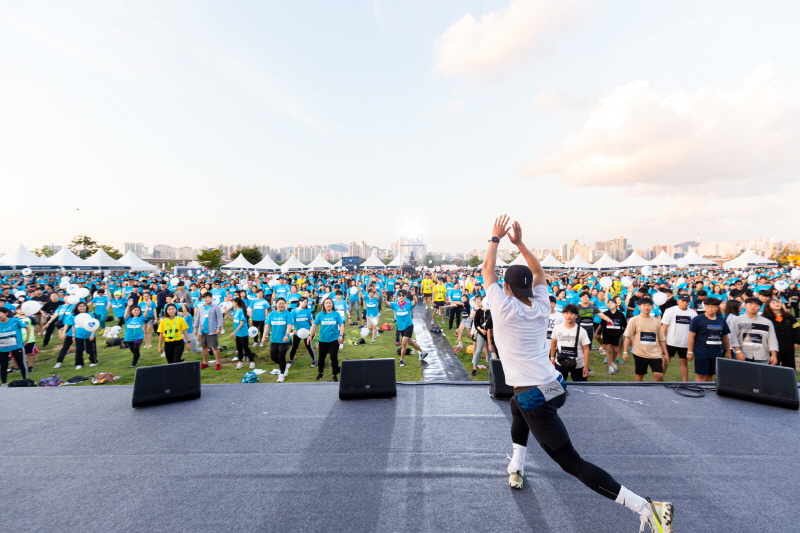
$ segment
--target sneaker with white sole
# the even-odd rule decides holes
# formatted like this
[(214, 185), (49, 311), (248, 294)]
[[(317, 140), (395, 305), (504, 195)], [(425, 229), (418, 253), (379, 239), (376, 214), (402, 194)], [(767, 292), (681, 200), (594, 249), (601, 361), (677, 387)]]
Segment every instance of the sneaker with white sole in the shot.
[(236, 366), (237, 371), (238, 370), (242, 368), (243, 367), (243, 363), (242, 362), (238, 362)]
[(165, 352), (162, 352), (160, 355), (160, 356), (165, 358), (166, 356)]
[(510, 487), (517, 489), (523, 489), (523, 483), (524, 471), (512, 463), (510, 463), (507, 468), (507, 471), (509, 475), (508, 483)]
[(233, 362), (235, 362), (239, 361), (239, 358), (238, 357), (234, 357), (230, 360)]
[(250, 369), (252, 370), (256, 368), (256, 364), (255, 362), (251, 362), (249, 366)]
[(98, 365), (98, 363), (94, 362), (96, 363), (92, 363), (88, 366), (93, 367), (94, 367)]
[(404, 360), (400, 360), (399, 362), (399, 366), (402, 367), (406, 366), (405, 365)]
[(59, 368), (63, 365), (62, 364), (61, 362), (57, 362), (54, 366), (54, 368)]
[(609, 375), (613, 375), (618, 372), (618, 367), (614, 364), (613, 363), (608, 367), (608, 371)]
[(285, 376), (285, 374), (279, 374), (277, 380), (278, 383), (284, 382)]
[(673, 533), (672, 522), (673, 524), (674, 510), (672, 502), (654, 502), (647, 497), (647, 508), (652, 512), (651, 516), (647, 517), (641, 516), (640, 533), (645, 532), (645, 526), (649, 527), (651, 533)]
[(76, 370), (79, 369), (83, 368), (83, 365), (76, 365)]
[(284, 373), (283, 374), (284, 376), (288, 375), (289, 371), (291, 367), (291, 365), (287, 364), (285, 367)]

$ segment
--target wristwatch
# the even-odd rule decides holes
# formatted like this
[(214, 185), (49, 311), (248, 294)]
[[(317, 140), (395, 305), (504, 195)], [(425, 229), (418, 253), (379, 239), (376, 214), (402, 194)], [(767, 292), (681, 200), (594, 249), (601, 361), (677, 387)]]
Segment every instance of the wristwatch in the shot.
[(495, 236), (492, 236), (490, 240), (488, 242), (500, 243), (499, 242), (499, 238)]

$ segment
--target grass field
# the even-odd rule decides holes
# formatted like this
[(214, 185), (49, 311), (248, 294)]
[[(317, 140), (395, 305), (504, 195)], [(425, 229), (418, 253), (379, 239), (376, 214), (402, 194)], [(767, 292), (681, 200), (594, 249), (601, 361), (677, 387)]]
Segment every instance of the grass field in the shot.
[[(99, 366), (88, 367), (88, 359), (84, 353), (85, 366), (81, 369), (75, 369), (73, 344), (60, 369), (53, 369), (61, 344), (56, 337), (45, 350), (40, 345), (42, 339), (37, 336), (40, 352), (36, 357), (35, 371), (29, 376), (38, 383), (40, 378), (56, 374), (65, 381), (74, 376), (88, 377), (105, 372), (111, 372), (120, 378), (115, 384), (133, 384), (135, 368), (130, 368), (132, 357), (130, 350), (116, 347), (105, 347), (106, 339), (100, 337), (97, 341)], [(374, 343), (368, 342), (364, 345), (352, 345), (353, 341), (360, 339), (359, 327), (345, 326), (345, 346), (339, 353), (340, 360), (394, 357), (398, 359), (394, 329), (379, 335)], [(221, 353), (222, 369), (216, 372), (212, 365), (202, 371), (202, 383), (239, 383), (244, 374), (249, 370), (247, 363), (242, 370), (236, 370), (236, 363), (230, 360), (236, 355), (235, 340), (229, 337), (232, 327), (230, 320), (226, 319), (226, 334), (219, 336), (220, 345), (229, 347)], [(311, 360), (306, 350), (300, 347), (285, 382), (314, 382), (319, 368), (310, 368)], [(268, 371), (259, 376), (259, 382), (276, 382), (277, 376), (267, 373), (279, 367), (269, 359), (269, 344), (263, 347), (251, 348), (257, 354), (256, 367)], [(417, 356), (406, 356), (406, 367), (396, 367), (398, 381), (422, 381), (422, 373)], [(139, 367), (166, 363), (166, 359), (161, 357), (157, 350), (157, 337), (153, 336), (153, 348), (141, 350)], [(383, 310), (380, 322), (393, 325), (391, 310)], [(322, 381), (331, 381), (330, 361), (328, 358)], [(184, 360), (200, 360), (202, 355), (184, 351)], [(20, 373), (9, 374), (9, 381), (19, 379)], [(91, 380), (83, 383), (90, 384)]]

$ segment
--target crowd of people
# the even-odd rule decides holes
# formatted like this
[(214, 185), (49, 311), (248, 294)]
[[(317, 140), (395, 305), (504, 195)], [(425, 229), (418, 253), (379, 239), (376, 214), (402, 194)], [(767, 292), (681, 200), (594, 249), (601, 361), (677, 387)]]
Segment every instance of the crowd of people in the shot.
[[(379, 320), (382, 309), (391, 309), (399, 366), (405, 366), (407, 355), (416, 353), (422, 366), (428, 353), (414, 340), (413, 307), (423, 306), (431, 311), (431, 331), (454, 330), (455, 352), (461, 351), (467, 338), (472, 340), (472, 376), (476, 375), (481, 360), (502, 356), (494, 342), (492, 312), (485, 301), (484, 272), (467, 268), (453, 271), (408, 268), (360, 271), (297, 272), (277, 275), (249, 272), (201, 271), (177, 274), (128, 272), (14, 273), (0, 278), (0, 365), (1, 382), (5, 385), (10, 365), (26, 379), (33, 370), (38, 349), (60, 339), (61, 345), (54, 368), (60, 368), (73, 348), (75, 368), (82, 368), (87, 356), (90, 367), (98, 366), (97, 335), (119, 339), (120, 347), (131, 352), (131, 368), (140, 364), (141, 349), (155, 347), (168, 364), (183, 361), (185, 351), (200, 354), (202, 368), (221, 369), (220, 337), (226, 335), (235, 341), (237, 368), (256, 368), (257, 347), (268, 346), (269, 359), (279, 367), (278, 381), (283, 381), (298, 354), (307, 354), (322, 380), (326, 361), (330, 358), (332, 380), (337, 380), (346, 327), (357, 328), (366, 342), (374, 342), (381, 330)], [(647, 272), (548, 271), (547, 280), (551, 311), (547, 335), (552, 363), (564, 377), (580, 382), (594, 375), (592, 353), (596, 342), (599, 355), (593, 363), (613, 374), (632, 357), (637, 382), (651, 372), (658, 382), (677, 356), (683, 381), (689, 380), (689, 363), (693, 361), (696, 381), (709, 381), (714, 375), (713, 358), (725, 356), (762, 363), (794, 367), (800, 340), (797, 318), (800, 295), (796, 283), (800, 271), (784, 269), (754, 269), (742, 273), (689, 268)], [(225, 320), (229, 318), (233, 332), (225, 330)], [(502, 285), (504, 270), (497, 269)]]

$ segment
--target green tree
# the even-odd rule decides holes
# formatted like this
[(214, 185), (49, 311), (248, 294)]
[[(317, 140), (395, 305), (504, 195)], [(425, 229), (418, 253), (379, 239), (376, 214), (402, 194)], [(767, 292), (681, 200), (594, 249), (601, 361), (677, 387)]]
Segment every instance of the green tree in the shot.
[(427, 254), (424, 258), (423, 266), (430, 267), (434, 266), (435, 262), (435, 257), (431, 254)]
[(77, 235), (68, 246), (69, 249), (80, 258), (85, 259), (95, 253), (98, 249), (102, 249), (110, 256), (115, 259), (119, 259), (122, 255), (117, 249), (107, 245), (100, 245), (93, 239), (86, 235)]
[(34, 249), (32, 252), (41, 257), (49, 257), (53, 256), (56, 252), (56, 250), (55, 250), (49, 246), (43, 246), (42, 248)]
[(383, 265), (387, 265), (394, 259), (394, 255), (393, 254), (389, 254), (381, 261), (385, 264)]
[(468, 265), (471, 267), (476, 267), (481, 265), (483, 261), (477, 256), (473, 256), (468, 260)]
[(199, 264), (211, 270), (217, 270), (221, 267), (222, 259), (224, 252), (219, 249), (210, 249), (208, 250), (203, 250), (198, 253), (196, 258)]
[(259, 249), (255, 248), (246, 248), (237, 251), (231, 254), (231, 260), (236, 259), (239, 255), (243, 255), (245, 259), (254, 265), (259, 262), (263, 259), (263, 255)]
[(518, 257), (520, 252), (518, 251), (514, 251), (509, 254), (510, 255), (510, 259), (509, 262), (513, 261), (514, 260)]
[(770, 259), (777, 261), (779, 266), (782, 267), (791, 266), (791, 260), (790, 256), (793, 255), (787, 245), (781, 250), (773, 254)]

